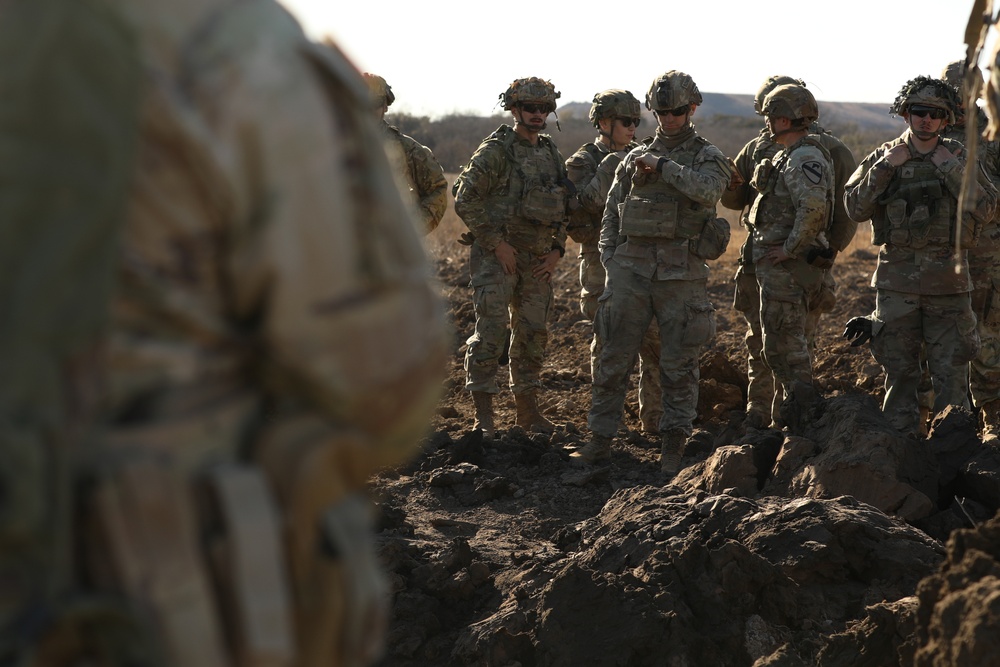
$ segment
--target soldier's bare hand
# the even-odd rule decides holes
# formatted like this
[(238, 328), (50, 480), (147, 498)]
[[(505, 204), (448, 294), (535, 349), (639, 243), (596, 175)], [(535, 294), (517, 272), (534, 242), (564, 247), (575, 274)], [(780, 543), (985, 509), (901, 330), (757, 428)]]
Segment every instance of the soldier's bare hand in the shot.
[(777, 264), (790, 259), (789, 255), (785, 252), (783, 245), (777, 245), (770, 248), (761, 260), (773, 264)]
[(904, 144), (898, 144), (886, 152), (884, 157), (893, 167), (899, 167), (912, 157), (908, 147)]
[(504, 270), (505, 274), (514, 274), (516, 271), (516, 259), (517, 251), (508, 243), (502, 240), (495, 249), (494, 252)]
[(538, 256), (539, 263), (534, 267), (532, 272), (535, 277), (546, 282), (550, 282), (556, 266), (561, 256), (559, 250), (554, 250)]
[(946, 162), (956, 157), (955, 155), (942, 144), (939, 144), (931, 155), (931, 160), (934, 165), (940, 167)]
[(744, 184), (745, 180), (738, 170), (733, 158), (727, 158), (732, 171), (727, 189), (731, 192)]

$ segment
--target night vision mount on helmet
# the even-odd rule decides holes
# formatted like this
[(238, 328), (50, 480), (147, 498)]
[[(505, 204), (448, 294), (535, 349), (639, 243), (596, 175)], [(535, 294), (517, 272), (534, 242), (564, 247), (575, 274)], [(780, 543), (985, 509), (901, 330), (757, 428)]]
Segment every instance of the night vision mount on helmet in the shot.
[(653, 110), (664, 109), (675, 109), (688, 104), (700, 105), (703, 100), (702, 96), (696, 84), (688, 74), (675, 70), (671, 70), (657, 77), (652, 83), (646, 95), (645, 104), (647, 109)]

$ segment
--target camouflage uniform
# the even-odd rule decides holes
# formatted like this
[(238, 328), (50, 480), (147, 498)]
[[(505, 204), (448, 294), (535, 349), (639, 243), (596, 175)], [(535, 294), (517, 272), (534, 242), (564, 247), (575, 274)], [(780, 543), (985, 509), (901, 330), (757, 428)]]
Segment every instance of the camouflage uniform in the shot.
[(108, 643), (93, 639), (113, 615), (98, 618), (75, 635), (100, 650), (85, 657), (105, 664), (205, 666), (240, 664), (362, 665), (378, 656), (387, 603), (363, 491), (370, 475), (383, 465), (400, 463), (413, 454), (439, 395), (448, 336), (444, 313), (419, 239), (389, 171), (361, 77), (338, 52), (310, 43), (289, 13), (272, 0), (232, 3), (222, 0), (114, 0), (103, 4), (121, 13), (142, 50), (144, 81), (139, 138), (105, 358), (104, 428), (91, 447), (78, 453), (88, 473), (82, 557), (87, 583), (146, 612), (164, 654), (105, 660)]
[[(969, 271), (973, 286), (971, 295), (973, 311), (977, 318), (977, 329), (981, 343), (980, 353), (970, 363), (970, 388), (973, 401), (976, 407), (981, 407), (987, 403), (1000, 400), (1000, 220), (995, 216), (984, 224), (977, 245), (968, 248)], [(1000, 186), (1000, 142), (981, 139), (977, 147), (977, 157), (994, 187)], [(966, 137), (964, 124), (950, 126), (941, 136), (964, 144)], [(977, 124), (981, 136), (988, 121), (984, 112), (977, 108)]]
[[(510, 345), (510, 386), (515, 395), (533, 393), (541, 386), (540, 375), (548, 339), (547, 324), (553, 301), (552, 283), (531, 274), (539, 256), (555, 249), (564, 252), (566, 238), (565, 223), (566, 210), (565, 171), (562, 157), (548, 135), (541, 135), (536, 146), (517, 136), (511, 127), (503, 125), (481, 144), (455, 183), (455, 209), (475, 237), (470, 253), (471, 282), (476, 318), (475, 333), (469, 338), (465, 362), (467, 374), (466, 388), (473, 392), (498, 393), (496, 376), (509, 322), (512, 333)], [(507, 275), (493, 252), (503, 239), (517, 250), (517, 271)]]
[[(588, 425), (595, 436), (606, 441), (614, 437), (621, 421), (627, 379), (644, 336), (655, 318), (660, 334), (660, 367), (663, 413), (659, 426), (662, 435), (690, 435), (696, 416), (700, 351), (715, 335), (715, 312), (707, 292), (708, 258), (714, 259), (719, 254), (703, 252), (702, 240), (718, 228), (714, 209), (731, 176), (730, 167), (721, 151), (696, 133), (690, 122), (679, 136), (667, 137), (659, 128), (653, 141), (630, 152), (619, 167), (605, 209), (599, 246), (608, 277), (595, 323), (595, 338), (602, 340), (595, 368)], [(696, 96), (683, 98), (697, 104), (702, 100), (689, 76), (671, 71), (655, 81), (646, 105), (662, 80), (666, 89), (686, 80)], [(641, 173), (635, 162), (647, 154), (659, 158), (660, 172)]]
[[(979, 343), (970, 297), (972, 286), (965, 249), (961, 254), (960, 271), (955, 272), (954, 245), (954, 223), (964, 164), (962, 145), (943, 138), (938, 142), (956, 156), (937, 167), (928, 155), (920, 155), (914, 147), (910, 128), (898, 138), (881, 146), (864, 159), (847, 184), (845, 199), (848, 212), (857, 221), (872, 219), (873, 244), (881, 246), (872, 284), (876, 289), (876, 309), (873, 315), (872, 353), (886, 372), (883, 411), (892, 424), (906, 433), (920, 433), (917, 392), (921, 373), (919, 360), (923, 349), (934, 387), (936, 411), (950, 405), (968, 406), (967, 363), (978, 353)], [(981, 169), (973, 194), (974, 209), (963, 218), (962, 231), (963, 244), (974, 244), (979, 228), (993, 217), (997, 193)], [(906, 143), (912, 157), (900, 167), (895, 167), (884, 157), (893, 147)], [(893, 110), (906, 111), (907, 99), (902, 93)], [(927, 82), (926, 89), (937, 81), (920, 78)], [(912, 87), (911, 94), (923, 90), (918, 86)]]
[[(816, 135), (808, 135), (777, 154), (770, 174), (765, 175), (769, 162), (759, 164), (754, 177), (754, 186), (759, 192), (748, 217), (753, 233), (753, 258), (760, 296), (760, 315), (763, 355), (776, 380), (770, 415), (777, 418), (780, 401), (788, 396), (795, 382), (812, 383), (811, 352), (807, 336), (808, 318), (826, 287), (823, 282), (827, 272), (810, 264), (807, 258), (811, 250), (826, 247), (825, 233), (834, 190), (834, 174), (832, 160)], [(778, 244), (791, 259), (778, 263), (761, 260), (769, 249)]]
[[(753, 260), (753, 230), (748, 226), (748, 234), (742, 248), (736, 275), (733, 306), (743, 314), (748, 326), (745, 342), (748, 350), (748, 374), (747, 413), (760, 425), (765, 425), (778, 415), (771, 413), (776, 395), (773, 375), (764, 358), (760, 318), (760, 295)], [(835, 188), (834, 212), (827, 239), (831, 248), (840, 253), (851, 243), (858, 225), (846, 215), (843, 202), (844, 183), (856, 167), (856, 161), (850, 150), (838, 139), (821, 127), (817, 121), (809, 126), (810, 134), (816, 135), (833, 160)], [(740, 184), (723, 192), (721, 205), (734, 210), (746, 211), (758, 194), (750, 184), (755, 167), (765, 159), (773, 160), (782, 146), (772, 140), (767, 129), (763, 128), (757, 137), (749, 141), (741, 150), (735, 160), (735, 167), (740, 177)], [(835, 303), (836, 282), (830, 269), (826, 269), (818, 298), (810, 304), (806, 320), (806, 337), (812, 350), (815, 345), (815, 333), (820, 315), (830, 310)], [(782, 83), (794, 82), (790, 77), (771, 77), (759, 93), (754, 103), (759, 114), (766, 94)], [(744, 225), (750, 222), (744, 217)]]
[(443, 169), (434, 156), (430, 149), (383, 120), (380, 126), (389, 143), (388, 149), (390, 158), (394, 165), (403, 164), (396, 171), (405, 175), (407, 188), (414, 198), (417, 207), (418, 229), (424, 234), (428, 234), (437, 228), (447, 209), (447, 193), (448, 185)]
[[(604, 290), (606, 273), (600, 259), (598, 244), (603, 213), (616, 170), (622, 159), (636, 144), (628, 145), (625, 150), (613, 152), (599, 140), (585, 145), (566, 161), (568, 176), (577, 188), (580, 207), (571, 217), (568, 227), (568, 236), (581, 244), (580, 264), (581, 310), (588, 319), (594, 321), (598, 307), (598, 299)], [(640, 347), (639, 354), (639, 415), (645, 432), (658, 432), (661, 412), (661, 394), (659, 380), (659, 335), (656, 327), (651, 326)], [(596, 338), (592, 344), (591, 358), (592, 377), (598, 351)]]

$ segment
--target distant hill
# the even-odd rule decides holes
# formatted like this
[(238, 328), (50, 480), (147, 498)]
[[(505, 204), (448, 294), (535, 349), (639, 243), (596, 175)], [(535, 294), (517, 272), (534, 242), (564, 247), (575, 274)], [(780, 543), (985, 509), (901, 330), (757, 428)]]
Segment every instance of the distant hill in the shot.
[[(890, 116), (888, 112), (890, 104), (834, 102), (819, 101), (822, 125), (829, 128), (848, 126), (855, 123), (861, 129), (892, 133), (901, 132), (904, 127), (903, 122), (900, 118)], [(704, 102), (698, 110), (696, 119), (706, 120), (715, 116), (728, 116), (742, 118), (756, 118), (753, 108), (753, 94), (741, 94), (703, 93)], [(591, 104), (587, 102), (570, 102), (557, 109), (560, 118), (578, 117), (586, 120)], [(651, 117), (651, 113), (644, 110), (644, 116)]]

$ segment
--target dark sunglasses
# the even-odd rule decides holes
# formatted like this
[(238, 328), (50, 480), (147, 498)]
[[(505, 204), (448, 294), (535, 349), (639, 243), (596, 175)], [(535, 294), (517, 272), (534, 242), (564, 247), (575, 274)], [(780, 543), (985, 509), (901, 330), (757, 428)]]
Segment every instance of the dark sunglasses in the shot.
[(655, 110), (655, 112), (658, 116), (662, 116), (671, 115), (675, 117), (679, 117), (683, 116), (688, 113), (690, 109), (690, 105), (684, 105), (676, 108), (667, 110), (659, 109)]
[(641, 118), (617, 117), (616, 119), (626, 128), (634, 126), (637, 127), (641, 124)]
[(520, 108), (525, 112), (534, 114), (537, 113), (544, 113), (546, 114), (550, 112), (550, 105), (542, 104), (524, 103), (526, 104), (520, 104)]
[(943, 109), (932, 107), (914, 106), (909, 109), (909, 115), (920, 118), (924, 118), (928, 116), (933, 119), (938, 120), (945, 118), (947, 116), (947, 112)]

